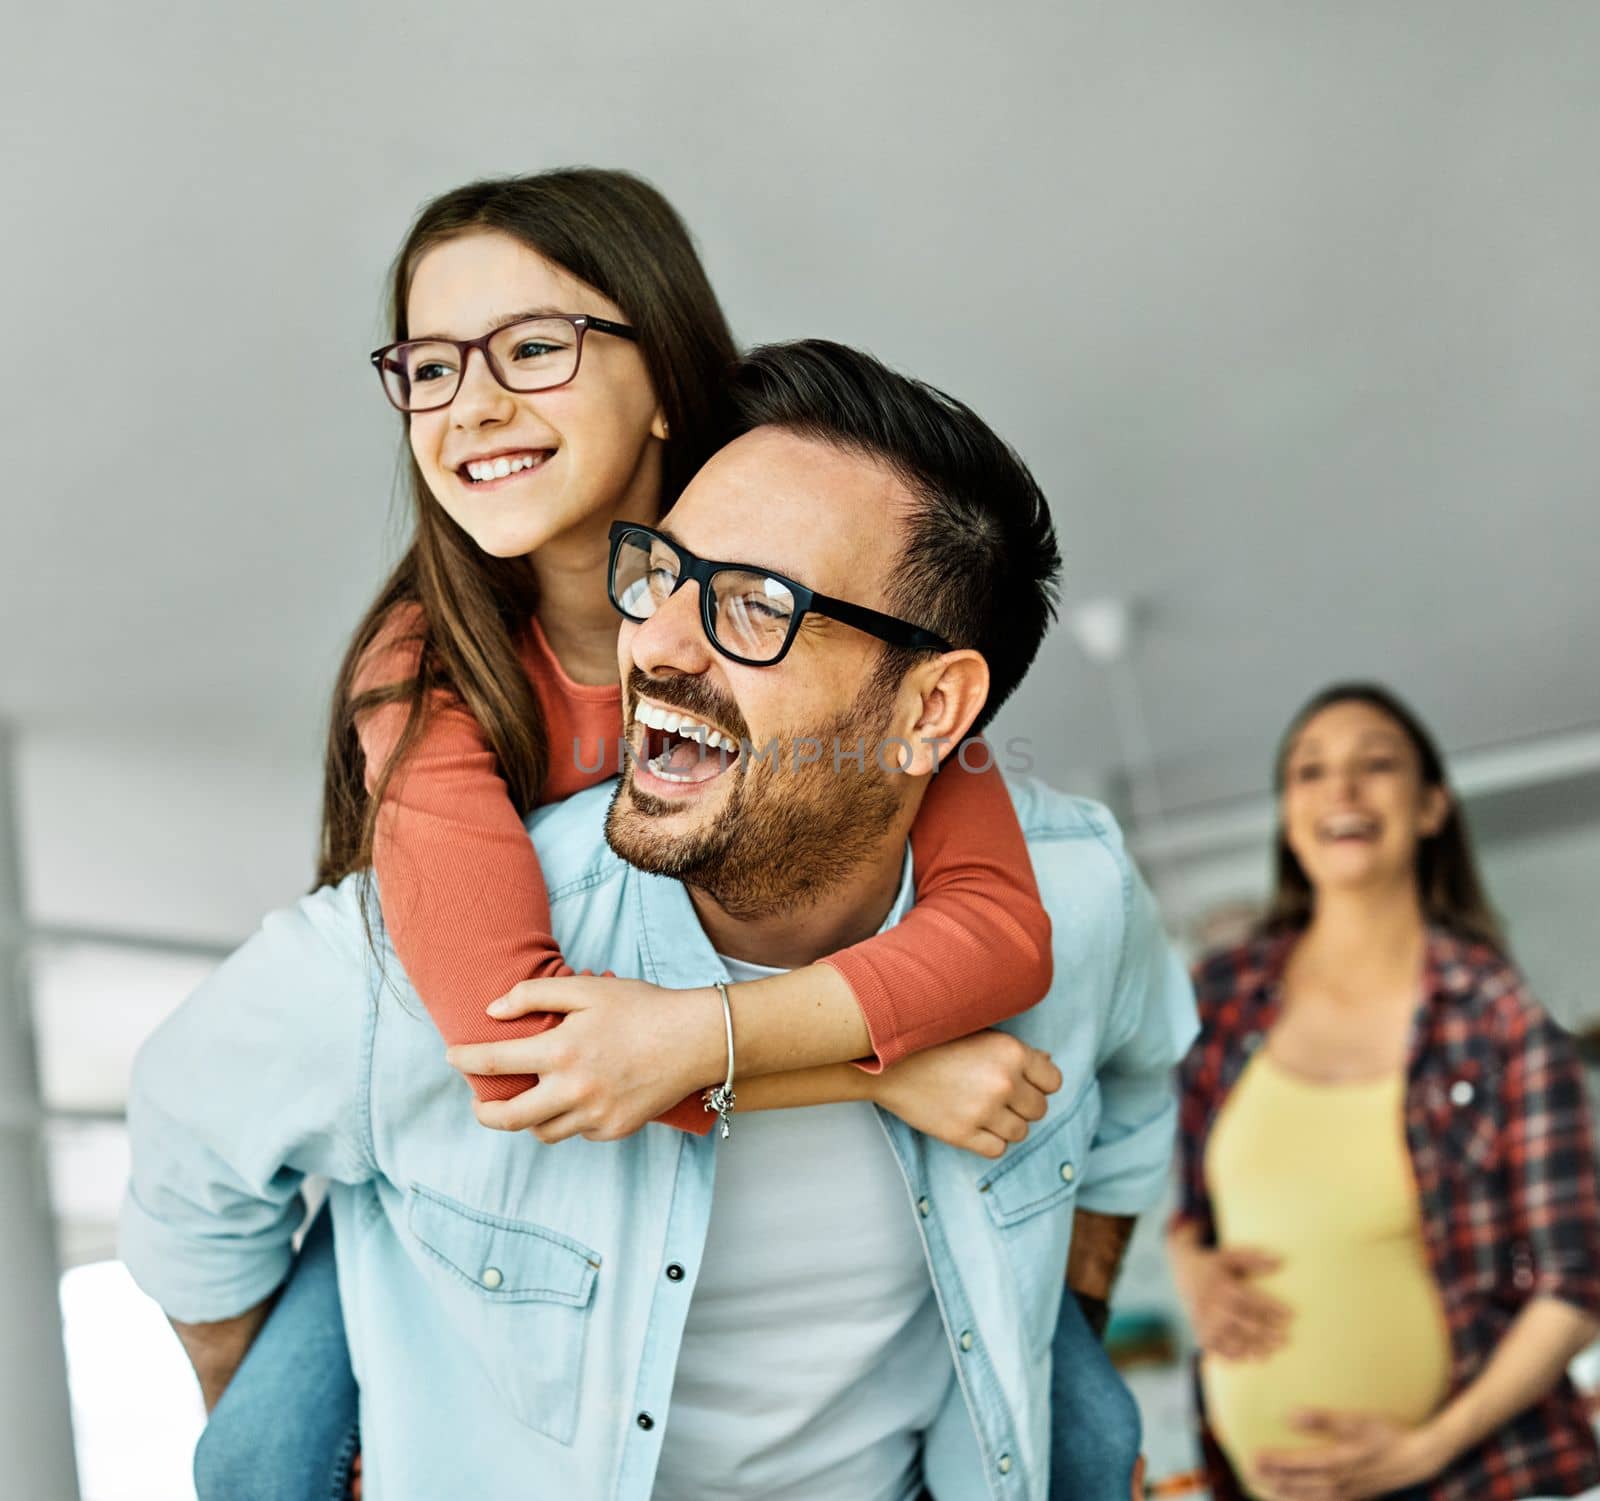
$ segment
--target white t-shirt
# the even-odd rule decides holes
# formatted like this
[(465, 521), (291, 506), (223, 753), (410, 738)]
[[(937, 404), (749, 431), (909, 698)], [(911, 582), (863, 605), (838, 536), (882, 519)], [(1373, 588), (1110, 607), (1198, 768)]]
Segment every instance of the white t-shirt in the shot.
[[(702, 1265), (689, 1309), (652, 1501), (907, 1501), (921, 1492), (920, 1436), (939, 1411), (954, 1373), (904, 1178), (871, 1104), (845, 1103), (734, 1116), (732, 1136), (719, 1142), (716, 1183)], [(783, 972), (724, 959), (732, 980), (748, 980)]]

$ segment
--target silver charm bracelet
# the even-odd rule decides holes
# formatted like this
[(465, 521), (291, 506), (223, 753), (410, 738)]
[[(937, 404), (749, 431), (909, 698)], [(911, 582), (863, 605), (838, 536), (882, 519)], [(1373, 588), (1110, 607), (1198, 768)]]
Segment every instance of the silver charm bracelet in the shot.
[(721, 1126), (721, 1137), (726, 1140), (731, 1134), (729, 1117), (736, 1105), (736, 1097), (733, 1089), (734, 1065), (734, 1041), (731, 1005), (726, 984), (721, 980), (712, 982), (721, 998), (725, 1023), (728, 1055), (726, 1079), (723, 1084), (706, 1089), (703, 1094), (704, 1110), (717, 1113)]

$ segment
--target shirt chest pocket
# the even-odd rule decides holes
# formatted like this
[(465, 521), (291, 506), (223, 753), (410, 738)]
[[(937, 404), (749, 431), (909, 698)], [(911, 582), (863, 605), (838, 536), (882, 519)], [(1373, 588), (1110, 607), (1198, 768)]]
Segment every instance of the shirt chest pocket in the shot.
[(415, 1184), (409, 1194), (408, 1226), (442, 1306), (479, 1357), (487, 1377), (522, 1423), (566, 1445), (572, 1442), (577, 1420), (585, 1342), (601, 1257), (579, 1242), (545, 1227), (486, 1214)]
[(1091, 1087), (1070, 1112), (1063, 1113), (1018, 1145), (1009, 1148), (996, 1166), (985, 1173), (977, 1185), (989, 1216), (999, 1234), (1016, 1282), (1023, 1324), (1039, 1349), (1050, 1344), (1054, 1330), (1054, 1310), (1064, 1279), (1077, 1193), (1087, 1154), (1088, 1137), (1096, 1112), (1097, 1093)]
[(1499, 1103), (1495, 1079), (1480, 1059), (1471, 1056), (1455, 1059), (1423, 1084), (1423, 1102), (1430, 1136), (1439, 1148), (1446, 1171), (1469, 1178), (1496, 1171), (1500, 1164)]

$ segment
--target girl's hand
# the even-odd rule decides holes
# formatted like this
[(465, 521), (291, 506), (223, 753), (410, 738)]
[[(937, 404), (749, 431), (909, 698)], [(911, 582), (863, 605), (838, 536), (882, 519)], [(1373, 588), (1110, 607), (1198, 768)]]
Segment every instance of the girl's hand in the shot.
[(727, 1059), (721, 1001), (715, 989), (670, 990), (637, 980), (585, 975), (525, 981), (487, 1009), (500, 1021), (536, 1012), (564, 1012), (559, 1024), (533, 1037), (451, 1047), (446, 1060), (465, 1075), (538, 1075), (539, 1083), (509, 1101), (477, 1101), (474, 1108), (480, 1124), (505, 1131), (529, 1130), (547, 1144), (577, 1136), (604, 1142), (626, 1137), (692, 1093), (723, 1078)]
[(1274, 1501), (1363, 1501), (1417, 1485), (1434, 1477), (1452, 1458), (1442, 1448), (1435, 1430), (1428, 1425), (1409, 1427), (1383, 1416), (1310, 1409), (1295, 1416), (1293, 1426), (1326, 1442), (1314, 1448), (1289, 1451), (1264, 1451), (1256, 1456), (1254, 1478)]
[(1008, 1144), (1024, 1140), (1030, 1124), (1045, 1117), (1048, 1095), (1061, 1087), (1063, 1077), (1048, 1055), (1005, 1032), (989, 1030), (949, 1042), (903, 1059), (876, 1076), (872, 1099), (917, 1131), (990, 1159), (1000, 1157)]
[(1269, 1253), (1248, 1247), (1208, 1248), (1192, 1245), (1174, 1249), (1172, 1258), (1174, 1277), (1201, 1350), (1231, 1360), (1263, 1359), (1284, 1344), (1291, 1311), (1284, 1304), (1252, 1286), (1250, 1279), (1277, 1269), (1280, 1260)]

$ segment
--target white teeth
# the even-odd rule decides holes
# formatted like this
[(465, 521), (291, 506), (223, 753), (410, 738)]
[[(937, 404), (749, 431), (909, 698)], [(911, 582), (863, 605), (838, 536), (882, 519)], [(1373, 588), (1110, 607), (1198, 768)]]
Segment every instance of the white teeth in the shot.
[(480, 482), (506, 477), (510, 474), (534, 467), (540, 461), (531, 453), (488, 460), (469, 461), (465, 466), (468, 475), (474, 480)]
[(652, 774), (664, 781), (680, 783), (687, 783), (696, 779), (690, 773), (671, 770), (665, 764), (668, 755), (664, 754), (648, 763)]
[(726, 748), (735, 749), (737, 744), (734, 737), (723, 734), (676, 711), (672, 711), (640, 700), (635, 705), (634, 720), (655, 729), (673, 733), (712, 749)]
[(1376, 824), (1374, 820), (1361, 815), (1336, 815), (1323, 821), (1321, 828), (1324, 835), (1337, 838), (1349, 835), (1364, 836), (1376, 833)]

